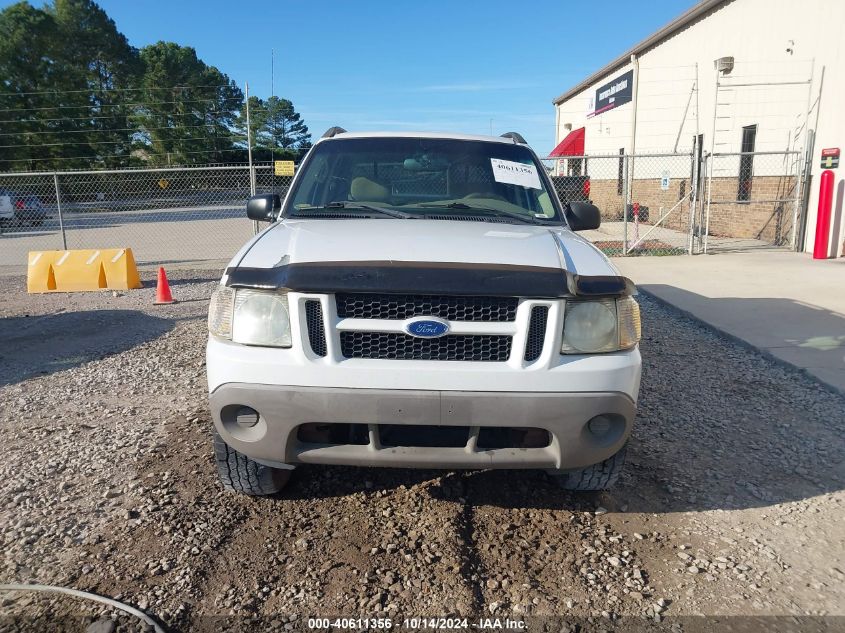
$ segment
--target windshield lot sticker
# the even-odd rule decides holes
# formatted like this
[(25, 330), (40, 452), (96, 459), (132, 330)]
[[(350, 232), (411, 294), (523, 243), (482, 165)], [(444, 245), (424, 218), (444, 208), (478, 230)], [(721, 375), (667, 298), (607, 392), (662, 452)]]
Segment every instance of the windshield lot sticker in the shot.
[(542, 189), (539, 176), (535, 166), (518, 162), (503, 160), (502, 159), (490, 158), (495, 181), (508, 184), (512, 184), (535, 189)]

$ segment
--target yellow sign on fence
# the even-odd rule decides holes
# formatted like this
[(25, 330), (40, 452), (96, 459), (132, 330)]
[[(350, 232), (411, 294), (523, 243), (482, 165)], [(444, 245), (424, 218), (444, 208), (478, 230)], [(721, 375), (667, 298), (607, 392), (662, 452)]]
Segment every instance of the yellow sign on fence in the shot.
[(274, 172), (275, 176), (294, 176), (294, 161), (274, 161)]

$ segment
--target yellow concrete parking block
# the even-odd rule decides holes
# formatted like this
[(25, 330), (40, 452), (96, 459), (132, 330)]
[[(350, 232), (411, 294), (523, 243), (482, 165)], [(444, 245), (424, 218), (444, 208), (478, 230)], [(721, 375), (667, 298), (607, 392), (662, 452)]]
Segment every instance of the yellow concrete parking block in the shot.
[(108, 289), (124, 290), (142, 287), (132, 251), (129, 247), (119, 249), (95, 249), (56, 251), (30, 251), (28, 258), (27, 289), (29, 293), (92, 291)]

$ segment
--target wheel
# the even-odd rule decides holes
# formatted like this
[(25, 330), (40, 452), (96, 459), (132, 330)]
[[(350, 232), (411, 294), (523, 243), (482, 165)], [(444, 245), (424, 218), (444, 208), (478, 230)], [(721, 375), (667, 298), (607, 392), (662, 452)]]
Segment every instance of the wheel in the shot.
[(577, 491), (596, 491), (610, 489), (616, 482), (624, 465), (627, 446), (623, 446), (619, 451), (609, 458), (601, 462), (582, 469), (568, 471), (553, 474), (552, 476), (563, 489)]
[(242, 493), (253, 496), (263, 496), (275, 494), (284, 488), (290, 477), (291, 470), (274, 468), (260, 464), (227, 445), (215, 429), (213, 443), (218, 476), (225, 489), (230, 491)]

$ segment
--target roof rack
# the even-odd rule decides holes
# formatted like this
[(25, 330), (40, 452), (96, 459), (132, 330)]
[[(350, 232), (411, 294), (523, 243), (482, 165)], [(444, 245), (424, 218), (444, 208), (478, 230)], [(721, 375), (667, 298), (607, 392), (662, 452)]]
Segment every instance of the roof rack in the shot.
[(348, 131), (338, 126), (333, 126), (328, 129), (322, 136), (321, 138), (332, 138), (338, 134), (345, 133)]
[(516, 132), (508, 132), (501, 134), (501, 138), (507, 138), (511, 139), (516, 143), (523, 144), (527, 144), (527, 142), (522, 135)]

